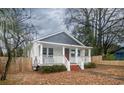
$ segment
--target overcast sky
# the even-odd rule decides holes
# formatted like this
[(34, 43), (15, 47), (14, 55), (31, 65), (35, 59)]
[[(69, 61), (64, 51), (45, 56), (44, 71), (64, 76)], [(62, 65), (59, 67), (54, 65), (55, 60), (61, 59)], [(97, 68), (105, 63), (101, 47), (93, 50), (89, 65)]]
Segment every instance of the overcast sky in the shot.
[[(63, 8), (64, 9), (58, 8), (35, 8), (30, 10), (32, 10), (31, 14), (32, 12), (32, 16), (31, 21), (35, 26), (37, 32), (38, 30), (39, 34), (39, 37), (36, 38), (39, 38), (46, 35), (60, 31), (67, 31), (65, 24), (64, 26), (64, 21), (65, 9)], [(124, 45), (123, 43), (122, 45)]]
[(64, 17), (64, 13), (65, 9), (61, 9), (49, 8), (40, 8), (42, 9), (38, 8), (40, 9), (32, 9), (32, 21), (35, 26), (37, 30), (38, 31), (40, 32), (40, 36), (48, 34), (53, 33), (60, 31), (65, 31), (66, 29), (65, 25), (64, 24), (64, 19), (63, 21)]

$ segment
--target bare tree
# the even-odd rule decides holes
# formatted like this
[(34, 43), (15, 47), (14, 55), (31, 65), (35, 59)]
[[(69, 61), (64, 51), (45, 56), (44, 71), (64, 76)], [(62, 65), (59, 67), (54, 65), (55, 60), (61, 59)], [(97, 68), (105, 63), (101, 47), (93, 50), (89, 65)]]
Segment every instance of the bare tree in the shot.
[(66, 12), (66, 20), (65, 22), (68, 28), (73, 25), (74, 29), (70, 29), (73, 30), (73, 34), (81, 41), (85, 44), (88, 45), (93, 46), (99, 52), (96, 54), (106, 54), (109, 48), (111, 48), (112, 44), (115, 44), (121, 40), (119, 40), (124, 34), (124, 30), (123, 28), (124, 24), (123, 25), (124, 18), (124, 14), (123, 16), (124, 11), (123, 9), (119, 9), (113, 8), (110, 9), (106, 8), (98, 8), (90, 9), (84, 8), (86, 9), (67, 9)]
[(0, 49), (0, 56), (3, 56), (3, 52), (1, 46)]
[(32, 34), (36, 33), (29, 29), (33, 27), (32, 26), (28, 21), (31, 17), (30, 13), (30, 9), (0, 9), (0, 24), (1, 38), (2, 42), (3, 40), (3, 45), (4, 45), (7, 52), (7, 55), (8, 59), (6, 63), (5, 68), (3, 71), (1, 78), (1, 80), (5, 80), (6, 78), (9, 67), (12, 60), (13, 55), (17, 49), (21, 46), (25, 44), (25, 42), (29, 41), (33, 39), (32, 36)]

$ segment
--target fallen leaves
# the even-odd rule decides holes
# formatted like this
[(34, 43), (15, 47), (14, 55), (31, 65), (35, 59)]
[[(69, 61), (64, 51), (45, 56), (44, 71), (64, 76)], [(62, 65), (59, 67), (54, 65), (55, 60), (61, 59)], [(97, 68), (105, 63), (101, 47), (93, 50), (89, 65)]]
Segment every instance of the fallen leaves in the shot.
[[(67, 71), (65, 72), (53, 73), (49, 74), (45, 74), (39, 73), (34, 71), (34, 72), (25, 73), (11, 74), (7, 75), (9, 76), (7, 81), (9, 81), (4, 83), (5, 84), (24, 84), (28, 85), (26, 84), (33, 85), (31, 84), (41, 85), (45, 85), (43, 84), (48, 85), (113, 85), (124, 84), (124, 81), (122, 80), (118, 80), (111, 77), (114, 76), (119, 76), (123, 77), (124, 75), (124, 69), (122, 68), (118, 68), (107, 66), (98, 66), (97, 68), (91, 69), (87, 69), (83, 71), (78, 72), (74, 71), (68, 72)], [(98, 72), (96, 75), (95, 72)], [(2, 84), (1, 81), (0, 84)]]

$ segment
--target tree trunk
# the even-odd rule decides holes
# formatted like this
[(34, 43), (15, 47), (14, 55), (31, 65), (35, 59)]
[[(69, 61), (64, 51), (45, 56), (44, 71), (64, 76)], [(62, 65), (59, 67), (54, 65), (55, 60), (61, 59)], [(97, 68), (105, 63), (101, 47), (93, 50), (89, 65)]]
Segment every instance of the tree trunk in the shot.
[(8, 60), (7, 61), (4, 69), (1, 77), (1, 80), (6, 80), (8, 70), (12, 59), (11, 51), (12, 52), (10, 49), (8, 41), (6, 35), (7, 35), (6, 31), (7, 32), (6, 28), (7, 29), (5, 21), (3, 25), (4, 25), (4, 33), (3, 34), (5, 45), (7, 52), (8, 56), (7, 54), (8, 58)]
[(12, 59), (11, 54), (10, 56), (9, 54), (8, 59), (3, 72), (1, 78), (1, 80), (6, 80), (8, 70)]
[(106, 55), (108, 51), (108, 48), (104, 47), (103, 46), (104, 55)]
[(0, 49), (0, 56), (3, 56), (3, 52), (1, 46)]

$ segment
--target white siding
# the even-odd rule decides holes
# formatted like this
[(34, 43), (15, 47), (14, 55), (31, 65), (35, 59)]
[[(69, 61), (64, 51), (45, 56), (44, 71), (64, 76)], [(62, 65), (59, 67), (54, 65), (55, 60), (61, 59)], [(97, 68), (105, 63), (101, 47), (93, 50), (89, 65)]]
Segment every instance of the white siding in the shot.
[[(47, 56), (45, 59), (43, 56), (41, 53), (42, 53), (42, 49), (39, 56), (39, 45), (41, 44), (35, 43), (34, 42), (33, 47), (31, 52), (31, 56), (33, 60), (33, 65), (34, 63), (35, 58), (36, 56), (38, 58), (38, 62), (37, 62), (39, 65), (46, 64), (44, 63), (49, 64), (55, 64), (53, 63), (58, 64), (60, 63), (63, 64), (63, 46), (50, 45), (50, 44), (47, 45), (46, 43), (45, 45), (43, 44), (44, 45), (40, 48), (53, 48), (53, 57), (51, 56), (52, 57)], [(77, 57), (77, 64), (80, 62), (90, 62), (90, 57), (91, 59), (90, 53), (91, 55), (90, 50), (89, 52), (90, 54), (87, 56), (85, 56), (85, 49), (80, 49), (80, 57)], [(74, 49), (75, 51), (75, 48), (69, 48), (68, 46), (69, 50), (69, 62), (72, 63), (76, 63), (76, 59), (74, 55), (74, 57), (71, 56), (71, 49)], [(43, 61), (39, 59), (42, 58), (43, 60)]]
[(62, 47), (56, 47), (58, 48), (53, 48), (53, 55), (55, 63), (63, 63), (63, 59), (62, 52), (62, 50), (63, 52)]
[[(49, 46), (42, 46), (45, 48), (53, 48), (53, 60), (52, 64), (53, 62), (56, 63), (63, 63), (62, 48), (63, 47), (55, 47), (51, 46), (47, 45)], [(49, 62), (49, 58), (44, 58), (47, 59), (48, 59)], [(52, 59), (51, 57), (50, 59)]]

